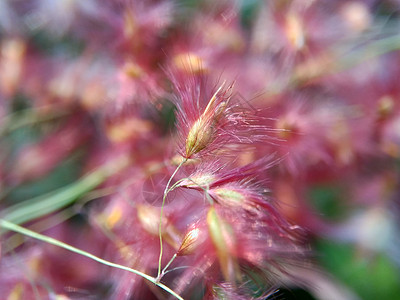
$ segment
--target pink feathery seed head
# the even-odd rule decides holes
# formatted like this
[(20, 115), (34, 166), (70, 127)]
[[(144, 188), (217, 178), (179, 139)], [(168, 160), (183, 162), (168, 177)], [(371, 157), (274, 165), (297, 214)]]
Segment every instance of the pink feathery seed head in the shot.
[(270, 204), (266, 201), (265, 196), (255, 189), (245, 184), (237, 183), (228, 183), (228, 184), (216, 187), (209, 190), (208, 192), (210, 196), (213, 200), (220, 205), (234, 209), (243, 209), (251, 213), (260, 214), (268, 213), (268, 210), (271, 210)]
[(201, 165), (187, 178), (182, 180), (179, 186), (181, 187), (199, 190), (211, 189), (225, 185), (230, 183), (234, 183), (238, 184), (256, 182), (259, 184), (265, 181), (267, 177), (266, 171), (273, 166), (277, 164), (277, 160), (271, 155), (245, 165), (228, 169), (228, 166), (215, 162), (206, 163)]
[(221, 282), (221, 278), (228, 283), (233, 285), (235, 290), (239, 291), (244, 279), (247, 280), (245, 268), (251, 266), (251, 270), (259, 270), (267, 283), (262, 287), (267, 290), (272, 278), (274, 278), (273, 282), (277, 282), (277, 270), (284, 272), (285, 266), (300, 257), (304, 257), (304, 248), (298, 245), (298, 241), (294, 233), (295, 229), (283, 223), (276, 223), (267, 221), (271, 217), (250, 214), (244, 209), (233, 209), (229, 207), (218, 205), (212, 205), (206, 210), (206, 214), (199, 219), (198, 227), (190, 228), (182, 244), (187, 244), (188, 248), (196, 242), (197, 234), (207, 234), (202, 244), (192, 248), (191, 268), (184, 272), (177, 282), (177, 290), (187, 290), (189, 285), (201, 279), (204, 283), (217, 284)]
[(297, 175), (306, 168), (316, 166), (320, 164), (329, 164), (333, 162), (332, 155), (328, 150), (329, 146), (328, 136), (328, 132), (333, 129), (333, 125), (340, 117), (341, 110), (329, 101), (318, 98), (318, 103), (312, 99), (299, 98), (283, 95), (275, 105), (271, 113), (275, 118), (273, 126), (275, 130), (276, 139), (274, 144), (267, 144), (261, 145), (255, 150), (256, 156), (263, 156), (266, 151), (274, 152), (278, 153), (279, 157), (284, 157), (279, 167), (285, 172), (293, 175)]
[[(237, 245), (236, 254), (238, 258), (259, 268), (267, 267), (267, 269), (284, 267), (285, 263), (296, 257), (304, 256), (305, 253), (304, 246), (301, 246), (300, 240), (303, 234), (301, 230), (298, 226), (292, 226), (281, 217), (278, 211), (271, 206), (270, 211), (274, 211), (276, 217), (272, 216), (269, 212), (257, 215), (250, 213), (244, 209), (240, 210), (233, 210), (229, 208), (221, 206), (215, 206), (221, 216), (231, 225), (237, 241)], [(271, 220), (277, 217), (280, 221)], [(268, 267), (269, 263), (272, 266)]]
[(181, 140), (181, 145), (179, 151), (183, 157), (188, 158), (204, 157), (204, 155), (213, 153), (220, 157), (223, 155), (232, 155), (235, 149), (243, 152), (245, 147), (254, 146), (253, 143), (261, 140), (265, 141), (270, 137), (268, 128), (261, 123), (255, 111), (252, 111), (239, 103), (233, 92), (234, 83), (229, 84), (223, 83), (217, 87), (211, 88), (208, 83), (206, 74), (202, 73), (190, 74), (179, 72), (168, 72), (175, 90), (176, 96), (174, 100), (177, 107), (177, 130)]
[[(256, 191), (244, 186), (239, 187), (232, 184), (217, 188), (211, 193), (216, 197), (225, 199), (202, 208), (202, 213), (197, 215), (196, 220), (187, 229), (177, 254), (183, 257), (176, 261), (189, 266), (176, 281), (176, 286), (175, 290), (184, 295), (196, 284), (203, 284), (212, 286), (221, 283), (222, 280), (232, 285), (236, 292), (245, 292), (240, 288), (249, 278), (246, 274), (246, 268), (259, 271), (264, 281), (262, 289), (268, 290), (271, 284), (279, 281), (277, 274), (284, 272), (286, 265), (304, 259), (304, 249), (300, 246), (298, 229), (292, 226), (281, 217), (272, 202), (267, 202), (261, 194), (256, 195)], [(238, 200), (249, 205), (233, 205), (232, 202)], [(190, 259), (183, 263), (186, 255), (190, 255)], [(244, 294), (251, 295), (248, 291)]]
[(189, 226), (182, 240), (181, 246), (180, 247), (177, 252), (177, 256), (183, 256), (190, 255), (194, 253), (199, 251), (199, 248), (203, 245), (207, 238), (207, 231), (204, 225), (205, 224), (198, 221)]
[(277, 203), (266, 194), (267, 190), (253, 184), (238, 182), (234, 182), (215, 187), (208, 190), (209, 196), (214, 200), (216, 205), (238, 212), (242, 212), (248, 216), (253, 216), (262, 220), (264, 223), (272, 228), (283, 236), (288, 235), (290, 225), (278, 209)]
[(210, 151), (210, 147), (212, 150), (217, 138), (222, 135), (222, 128), (226, 125), (228, 109), (232, 95), (233, 83), (225, 88), (225, 82), (212, 94), (208, 93), (207, 88), (202, 75), (192, 78), (181, 86), (175, 82), (175, 87), (179, 95), (181, 102), (178, 106), (178, 127), (185, 140), (185, 147), (183, 156), (188, 159), (202, 151)]
[(236, 236), (234, 231), (232, 227), (218, 212), (212, 205), (208, 210), (207, 217), (207, 222), (209, 233), (211, 239), (217, 255), (221, 271), (225, 279), (226, 280), (234, 283), (236, 279), (240, 279), (240, 272), (239, 265), (237, 259), (237, 248), (238, 248)]
[(221, 91), (225, 84), (222, 84), (211, 98), (204, 111), (200, 117), (196, 120), (190, 129), (186, 138), (185, 148), (186, 152), (186, 158), (190, 158), (192, 155), (196, 154), (206, 148), (215, 138), (218, 123), (226, 110), (230, 100), (231, 96), (231, 90), (233, 85), (230, 85), (225, 91)]

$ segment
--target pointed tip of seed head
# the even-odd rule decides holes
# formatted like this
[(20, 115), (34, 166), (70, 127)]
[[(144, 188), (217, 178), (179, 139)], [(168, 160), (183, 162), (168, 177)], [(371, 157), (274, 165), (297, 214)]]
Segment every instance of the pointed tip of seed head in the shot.
[(215, 138), (216, 127), (218, 122), (226, 110), (232, 94), (233, 82), (228, 88), (224, 90), (223, 89), (226, 83), (225, 80), (212, 96), (202, 114), (193, 124), (186, 138), (186, 158), (191, 158), (193, 155), (198, 153), (209, 146)]
[(177, 252), (177, 256), (184, 256), (193, 253), (199, 242), (200, 230), (197, 226), (192, 228), (187, 232), (184, 238), (178, 251)]

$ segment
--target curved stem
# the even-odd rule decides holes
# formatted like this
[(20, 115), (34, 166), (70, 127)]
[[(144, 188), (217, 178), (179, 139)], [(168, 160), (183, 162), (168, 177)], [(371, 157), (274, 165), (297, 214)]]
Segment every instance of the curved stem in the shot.
[(187, 178), (183, 178), (181, 179), (176, 182), (168, 189), (167, 193), (171, 192), (172, 191), (176, 188), (177, 188), (179, 184), (185, 180), (189, 179)]
[(166, 186), (164, 191), (162, 203), (161, 208), (160, 218), (159, 223), (159, 233), (160, 247), (159, 264), (158, 269), (158, 273), (157, 277), (159, 277), (161, 273), (161, 264), (163, 252), (162, 235), (162, 223), (163, 211), (165, 203), (165, 201), (169, 191), (169, 186), (173, 178), (181, 167), (187, 160), (187, 158), (185, 158), (177, 167), (169, 179)]
[(166, 271), (171, 264), (175, 259), (177, 257), (177, 253), (175, 253), (167, 264), (163, 269), (161, 273), (157, 276), (156, 281), (157, 283), (160, 282), (160, 281), (164, 275), (165, 275)]
[(184, 299), (171, 289), (163, 284), (156, 281), (156, 278), (134, 269), (121, 265), (107, 261), (92, 254), (74, 247), (55, 239), (32, 231), (0, 218), (0, 227), (4, 228), (4, 229), (16, 232), (45, 242), (65, 249), (72, 252), (79, 254), (103, 264), (111, 267), (121, 269), (135, 274), (140, 276), (158, 286), (166, 291), (178, 299), (182, 300)]
[(214, 202), (212, 198), (210, 196), (208, 190), (209, 192), (209, 188), (207, 185), (207, 188), (202, 187), (201, 185), (197, 183), (192, 179), (189, 177), (187, 178), (185, 178), (195, 184), (196, 186), (202, 190), (203, 190), (204, 193), (207, 199), (210, 202), (211, 206)]

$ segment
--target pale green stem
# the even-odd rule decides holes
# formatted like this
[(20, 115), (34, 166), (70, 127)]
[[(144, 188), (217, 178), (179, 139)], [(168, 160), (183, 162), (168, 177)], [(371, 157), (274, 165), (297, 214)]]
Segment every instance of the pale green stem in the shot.
[(165, 275), (166, 271), (171, 264), (175, 259), (177, 256), (176, 252), (173, 256), (163, 269), (161, 273), (157, 276), (156, 281), (156, 282), (160, 282), (160, 281), (164, 275)]
[(167, 192), (168, 193), (172, 191), (176, 188), (177, 188), (179, 184), (185, 180), (189, 179), (187, 178), (183, 178), (179, 180), (170, 187)]
[[(57, 213), (52, 215), (51, 215), (40, 221), (34, 224), (29, 228), (37, 232), (41, 232), (57, 225), (69, 219), (75, 215), (76, 211), (70, 208), (67, 208)], [(13, 250), (25, 242), (21, 237), (21, 235), (16, 233), (8, 238), (4, 243), (4, 249), (2, 249), (3, 253), (6, 253)]]
[(159, 230), (160, 250), (159, 261), (158, 272), (158, 276), (156, 277), (160, 276), (161, 270), (162, 257), (163, 253), (162, 233), (162, 225), (163, 209), (165, 204), (166, 198), (168, 194), (169, 190), (169, 186), (173, 178), (181, 167), (187, 160), (188, 159), (184, 159), (177, 167), (169, 179), (166, 186), (164, 191), (162, 203), (161, 208), (160, 218), (159, 223)]
[(16, 232), (53, 245), (57, 246), (86, 257), (93, 260), (105, 265), (115, 268), (127, 271), (137, 275), (149, 281), (163, 289), (178, 299), (182, 300), (184, 299), (171, 289), (163, 284), (158, 282), (156, 282), (156, 278), (134, 269), (121, 265), (107, 261), (92, 254), (74, 247), (55, 239), (35, 232), (0, 218), (0, 227), (4, 228), (4, 229)]
[[(168, 189), (167, 193), (168, 193), (176, 188), (179, 184), (180, 183), (185, 180), (189, 180), (195, 184), (201, 189), (204, 191), (207, 198), (211, 205), (212, 203), (213, 205), (213, 201), (211, 198), (208, 193), (208, 190), (202, 187), (191, 179), (192, 178), (184, 178), (180, 180), (179, 180), (173, 185)], [(176, 252), (173, 256), (161, 272), (161, 274), (159, 271), (157, 278), (156, 277), (156, 282), (159, 282), (166, 273), (166, 271), (171, 264), (175, 259), (177, 256)]]

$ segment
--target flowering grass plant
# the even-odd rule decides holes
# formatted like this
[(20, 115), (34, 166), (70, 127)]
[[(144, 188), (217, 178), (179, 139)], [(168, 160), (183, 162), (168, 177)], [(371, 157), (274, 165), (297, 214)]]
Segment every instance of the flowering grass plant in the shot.
[(6, 300), (69, 299), (375, 299), (393, 299), (400, 294), (399, 228), (400, 86), (400, 3), (394, 0), (310, 1), (293, 0), (285, 1), (96, 0), (20, 1), (3, 0), (0, 6), (0, 296)]

